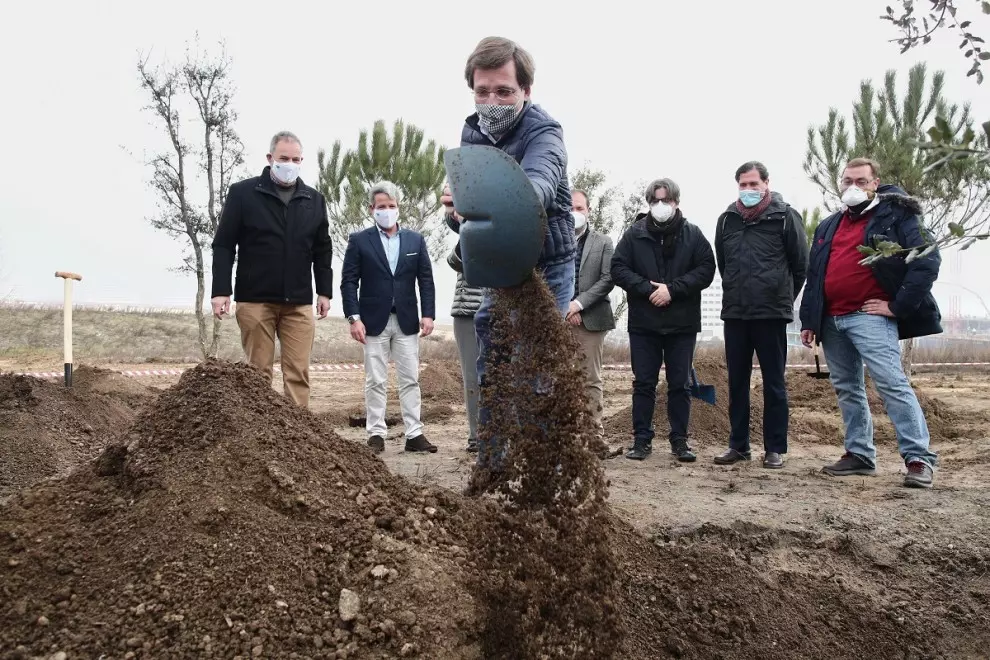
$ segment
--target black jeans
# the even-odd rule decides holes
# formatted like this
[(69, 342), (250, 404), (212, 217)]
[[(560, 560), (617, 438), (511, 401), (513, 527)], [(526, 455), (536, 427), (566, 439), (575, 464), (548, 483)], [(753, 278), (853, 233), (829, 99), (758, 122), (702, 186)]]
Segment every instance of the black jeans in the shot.
[(667, 398), (667, 410), (670, 427), (670, 440), (687, 439), (690, 410), (690, 372), (697, 335), (693, 333), (683, 333), (664, 335), (629, 333), (632, 369), (634, 377), (633, 386), (632, 412), (635, 444), (639, 446), (651, 444), (655, 434), (653, 423), (659, 372), (662, 365), (666, 366)]
[(738, 320), (726, 319), (724, 323), (724, 337), (729, 386), (729, 414), (731, 429), (729, 447), (743, 453), (750, 451), (750, 388), (754, 350), (761, 369), (764, 397), (763, 430), (764, 448), (766, 452), (787, 453), (788, 405), (785, 372), (787, 352), (786, 331), (787, 322), (782, 320)]

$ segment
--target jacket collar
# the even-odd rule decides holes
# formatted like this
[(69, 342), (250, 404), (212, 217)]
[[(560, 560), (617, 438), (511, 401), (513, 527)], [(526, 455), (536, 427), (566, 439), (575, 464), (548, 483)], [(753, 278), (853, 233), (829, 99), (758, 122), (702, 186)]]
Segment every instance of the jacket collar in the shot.
[[(774, 214), (786, 212), (788, 205), (784, 200), (780, 193), (770, 190), (771, 201), (768, 207), (759, 217), (755, 222), (758, 222)], [(726, 209), (725, 213), (730, 213), (742, 217), (739, 213), (734, 200)]]
[[(499, 146), (506, 142), (509, 137), (514, 135), (523, 123), (531, 111), (536, 107), (532, 99), (524, 101), (523, 108), (515, 122), (492, 146)], [(484, 136), (491, 142), (491, 138), (481, 130), (479, 114), (476, 112), (470, 115), (465, 119), (465, 123), (473, 130)]]
[[(271, 175), (271, 165), (266, 165), (260, 175), (256, 189), (263, 192), (273, 195), (278, 196), (278, 191), (275, 183)], [(310, 189), (301, 178), (297, 178), (295, 190), (292, 199), (299, 197), (311, 198)]]

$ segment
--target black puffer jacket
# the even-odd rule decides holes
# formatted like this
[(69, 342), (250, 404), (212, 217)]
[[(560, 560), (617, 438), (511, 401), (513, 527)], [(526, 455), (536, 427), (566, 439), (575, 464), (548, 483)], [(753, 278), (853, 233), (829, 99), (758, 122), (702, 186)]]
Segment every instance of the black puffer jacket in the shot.
[[(896, 317), (900, 340), (942, 333), (941, 314), (932, 292), (932, 286), (937, 279), (941, 263), (940, 252), (936, 249), (924, 257), (913, 259), (909, 264), (904, 253), (878, 260), (870, 266), (879, 284), (890, 297), (889, 307)], [(931, 244), (931, 236), (922, 223), (922, 209), (919, 203), (899, 187), (890, 184), (878, 187), (878, 204), (870, 213), (866, 230), (866, 245), (873, 247), (882, 242), (895, 242), (905, 249), (919, 247)], [(824, 285), (834, 235), (844, 214), (840, 211), (822, 221), (817, 228), (814, 236), (808, 273), (808, 285), (802, 300), (800, 315), (803, 329), (812, 330), (820, 344), (821, 325), (825, 317), (826, 303)]]
[[(266, 166), (261, 175), (235, 183), (230, 187), (213, 242), (213, 274), (212, 297), (233, 295), (236, 301), (305, 305), (313, 304), (313, 283), (315, 276), (316, 294), (332, 297), (333, 279), (331, 263), (331, 243), (326, 205), (323, 195), (298, 180), (295, 192), (288, 204), (283, 203), (270, 176), (270, 167)], [(231, 275), (236, 253), (237, 259), (236, 288), (232, 287)]]
[[(715, 262), (710, 243), (697, 226), (685, 221), (677, 236), (672, 259), (658, 263), (656, 238), (647, 228), (648, 214), (641, 212), (620, 240), (614, 252), (611, 264), (611, 274), (613, 282), (628, 293), (628, 331), (651, 334), (697, 333), (701, 331), (701, 292), (713, 282), (715, 270)], [(649, 301), (650, 294), (655, 290), (650, 281), (666, 284), (671, 295), (671, 303), (665, 307), (657, 307)]]
[(778, 193), (771, 191), (771, 203), (764, 213), (752, 223), (744, 222), (734, 203), (718, 218), (714, 247), (722, 283), (722, 320), (781, 320), (792, 321), (794, 317), (794, 303), (805, 281), (808, 262), (808, 250), (806, 233), (801, 215), (786, 203)]

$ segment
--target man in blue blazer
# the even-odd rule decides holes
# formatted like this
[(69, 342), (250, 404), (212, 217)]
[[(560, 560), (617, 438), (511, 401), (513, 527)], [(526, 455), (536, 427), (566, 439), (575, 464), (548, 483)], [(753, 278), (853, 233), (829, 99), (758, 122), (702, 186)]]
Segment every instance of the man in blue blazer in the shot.
[[(429, 442), (423, 433), (419, 379), (419, 337), (432, 334), (435, 317), (435, 292), (431, 262), (423, 236), (417, 232), (398, 228), (400, 192), (391, 182), (380, 182), (369, 190), (370, 212), (375, 221), (375, 226), (350, 234), (345, 253), (340, 287), (344, 313), (350, 324), (351, 337), (364, 345), (366, 381), (365, 392), (368, 444), (376, 453), (383, 451), (387, 431), (385, 417), (389, 359), (394, 359), (398, 378), (400, 404), (405, 430), (405, 450), (415, 452), (436, 452), (437, 448)], [(417, 281), (422, 299), (422, 315), (419, 314), (416, 287)]]

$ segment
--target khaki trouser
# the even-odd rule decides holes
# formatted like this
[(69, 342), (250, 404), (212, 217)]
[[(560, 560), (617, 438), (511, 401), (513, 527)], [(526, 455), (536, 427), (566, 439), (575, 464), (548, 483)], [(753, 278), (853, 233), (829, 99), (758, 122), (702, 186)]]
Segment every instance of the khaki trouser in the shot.
[(387, 429), (385, 420), (387, 396), (388, 366), (390, 359), (394, 359), (397, 375), (400, 407), (404, 424), (406, 440), (411, 440), (423, 434), (421, 416), (421, 392), (419, 382), (419, 333), (406, 335), (401, 331), (396, 314), (392, 314), (383, 332), (376, 336), (367, 336), (364, 348), (365, 360), (365, 389), (366, 429), (369, 437), (375, 436), (386, 437)]
[(583, 354), (583, 366), (586, 382), (586, 392), (591, 420), (599, 437), (604, 437), (604, 428), (602, 422), (603, 389), (602, 370), (604, 343), (606, 332), (590, 332), (582, 326), (570, 326)]
[(235, 305), (235, 315), (241, 334), (242, 346), (249, 363), (263, 370), (270, 380), (272, 379), (276, 336), (279, 340), (284, 394), (300, 407), (308, 407), (310, 394), (309, 371), (309, 362), (315, 335), (315, 319), (312, 305), (295, 305), (267, 303), (250, 303), (242, 302)]

